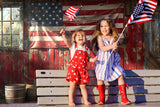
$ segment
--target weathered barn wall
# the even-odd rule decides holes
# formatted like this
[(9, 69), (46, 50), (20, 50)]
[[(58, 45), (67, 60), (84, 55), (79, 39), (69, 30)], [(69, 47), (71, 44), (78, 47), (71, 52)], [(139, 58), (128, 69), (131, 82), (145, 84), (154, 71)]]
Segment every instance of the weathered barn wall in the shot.
[[(1, 49), (0, 53), (1, 59), (1, 66), (0, 64), (1, 71), (1, 75), (0, 82), (2, 87), (4, 84), (13, 83), (20, 83), (24, 82), (29, 83), (35, 83), (35, 70), (38, 69), (67, 69), (69, 58), (69, 51), (66, 49), (28, 49), (27, 45), (26, 44), (26, 49), (23, 51), (10, 51)], [(121, 56), (121, 63), (125, 70), (126, 69), (143, 69), (143, 62), (144, 58), (143, 54), (144, 50), (143, 45), (144, 40), (143, 39), (143, 24), (138, 24), (140, 25), (133, 25), (128, 27), (125, 32), (126, 32), (126, 37), (127, 43), (123, 44), (122, 48), (118, 49)], [(28, 43), (28, 24), (29, 26), (28, 17), (29, 17), (27, 13), (27, 5), (24, 6), (26, 6), (24, 10), (25, 10), (24, 25), (25, 26), (24, 31), (24, 42)], [(127, 20), (127, 16), (124, 20), (124, 23), (126, 23), (128, 19)], [(89, 69), (94, 69), (93, 65), (92, 63), (92, 68), (90, 67)]]
[(155, 12), (153, 17), (153, 21), (148, 23), (144, 23), (144, 38), (145, 42), (144, 40), (145, 45), (144, 43), (145, 50), (144, 55), (145, 53), (145, 64), (144, 64), (147, 68), (148, 70), (148, 68), (151, 69), (160, 69), (160, 65), (159, 67), (160, 63), (160, 31), (159, 33), (160, 29), (160, 20), (159, 22), (160, 16), (160, 6), (158, 5)]
[(124, 50), (124, 69), (143, 69), (144, 59), (144, 53), (143, 55), (144, 49), (143, 45), (144, 43), (144, 39), (143, 34), (144, 36), (143, 32), (144, 34), (144, 24), (134, 24), (136, 25), (128, 26), (126, 33), (126, 37), (127, 45)]
[[(0, 87), (2, 88), (7, 84), (14, 83), (18, 83), (35, 84), (35, 73), (36, 69), (58, 69), (62, 70), (63, 69), (67, 69), (69, 61), (69, 53), (68, 49), (64, 48), (56, 49), (29, 49), (27, 43), (29, 43), (28, 36), (28, 28), (29, 26), (27, 10), (28, 6), (24, 5), (25, 10), (23, 11), (25, 12), (24, 16), (24, 26), (25, 26), (24, 30), (24, 34), (25, 50), (23, 51), (19, 51), (7, 50), (1, 49), (0, 52), (0, 80)], [(120, 46), (119, 52), (121, 57), (121, 64), (124, 68), (125, 69), (143, 69), (144, 63), (144, 46), (143, 48), (144, 40), (144, 24), (137, 24), (139, 25), (135, 25), (129, 26), (126, 30), (126, 35), (125, 33), (126, 39), (125, 37), (126, 42)], [(94, 69), (94, 63), (90, 64), (89, 65), (88, 69)], [(125, 17), (124, 21), (124, 25), (128, 20), (128, 17)]]

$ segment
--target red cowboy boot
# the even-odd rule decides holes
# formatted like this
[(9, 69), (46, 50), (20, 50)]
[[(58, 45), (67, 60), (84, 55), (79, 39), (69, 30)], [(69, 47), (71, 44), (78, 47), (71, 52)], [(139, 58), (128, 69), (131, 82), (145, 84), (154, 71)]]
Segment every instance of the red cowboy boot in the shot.
[(128, 105), (126, 104), (131, 104), (131, 100), (130, 102), (127, 98), (126, 91), (126, 85), (128, 89), (128, 83), (127, 85), (123, 84), (118, 86), (120, 87), (119, 88), (121, 96), (121, 104)]
[(100, 105), (105, 103), (105, 85), (104, 84), (102, 85), (97, 85), (98, 90), (99, 92), (99, 96), (100, 100), (99, 100), (98, 104), (100, 104)]

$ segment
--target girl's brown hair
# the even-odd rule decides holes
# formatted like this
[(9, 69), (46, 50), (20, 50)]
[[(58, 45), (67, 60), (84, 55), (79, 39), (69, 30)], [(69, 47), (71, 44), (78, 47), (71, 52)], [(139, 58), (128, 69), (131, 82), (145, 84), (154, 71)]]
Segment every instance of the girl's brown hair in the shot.
[(85, 34), (85, 32), (83, 30), (79, 30), (75, 31), (72, 35), (72, 42), (76, 43), (75, 38), (76, 37), (78, 33), (84, 36), (85, 36), (85, 41), (86, 39), (85, 44), (87, 40)]
[(110, 29), (110, 33), (112, 37), (113, 35), (114, 39), (114, 42), (116, 42), (118, 38), (118, 34), (116, 29), (114, 23), (111, 18), (107, 17), (106, 17), (102, 19), (101, 19), (98, 23), (96, 27), (96, 29), (93, 34), (94, 36), (92, 41), (91, 46), (92, 51), (96, 54), (96, 53), (98, 49), (97, 37), (100, 36), (102, 36), (102, 34), (100, 30), (100, 27), (101, 21), (105, 20), (109, 25)]

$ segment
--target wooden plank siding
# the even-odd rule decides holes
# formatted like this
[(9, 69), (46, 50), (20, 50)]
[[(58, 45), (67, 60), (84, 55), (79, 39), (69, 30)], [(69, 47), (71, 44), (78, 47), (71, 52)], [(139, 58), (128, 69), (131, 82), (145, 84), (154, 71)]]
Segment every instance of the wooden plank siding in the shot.
[[(66, 48), (57, 48), (53, 49), (28, 49), (25, 51), (16, 51), (0, 50), (0, 55), (1, 59), (0, 64), (1, 73), (0, 80), (1, 86), (2, 88), (5, 84), (12, 83), (26, 83), (35, 84), (35, 70), (38, 69), (55, 69), (64, 70), (68, 69), (69, 57), (69, 50)], [(140, 25), (133, 25), (127, 28), (126, 31), (126, 37), (127, 43), (120, 45), (119, 51), (118, 51), (121, 57), (121, 64), (123, 68), (127, 70), (134, 69), (144, 69), (144, 60), (143, 35), (143, 34), (139, 32), (144, 28), (143, 24), (138, 24)], [(94, 69), (94, 64), (89, 62), (88, 67), (89, 71)], [(135, 34), (131, 33), (134, 27), (135, 31), (139, 31)]]
[[(38, 99), (37, 103), (40, 105), (48, 105), (63, 104), (67, 104), (68, 102), (68, 92), (69, 84), (66, 80), (65, 78), (66, 76), (67, 70), (36, 70), (36, 78), (37, 93)], [(125, 70), (126, 74), (126, 78), (125, 80), (128, 85), (129, 85), (129, 89), (127, 91), (128, 98), (133, 102), (137, 102), (156, 101), (160, 101), (160, 90), (158, 90), (160, 87), (160, 70)], [(120, 102), (121, 97), (120, 95), (118, 86), (117, 81), (114, 81), (109, 83), (105, 81), (105, 87), (106, 103)], [(96, 87), (96, 79), (94, 70), (88, 70), (91, 80), (87, 85), (88, 94), (89, 96), (89, 100), (93, 103), (97, 103), (99, 99), (99, 95), (98, 91)], [(75, 93), (75, 99), (74, 99), (78, 104), (83, 103), (80, 90), (77, 86)]]
[[(42, 69), (59, 70), (66, 70), (68, 69), (69, 57), (69, 50), (65, 48), (59, 48), (61, 49), (55, 48), (57, 49), (28, 49), (25, 51), (12, 51), (0, 50), (0, 74), (1, 72), (0, 79), (0, 87), (3, 91), (6, 84), (22, 83), (29, 84), (35, 84), (36, 79), (35, 75), (35, 71), (38, 69)], [(129, 34), (127, 38), (127, 42), (126, 44), (122, 44), (119, 49), (119, 53), (121, 57), (121, 63), (122, 67), (126, 70), (137, 69), (144, 69), (144, 57), (143, 40), (139, 40), (139, 42), (134, 39), (128, 39), (130, 38), (134, 38), (135, 34), (132, 33), (130, 31), (131, 31), (132, 27), (137, 25), (133, 25), (127, 29), (127, 33), (129, 31), (130, 32)], [(93, 62), (88, 64), (88, 69), (90, 70), (94, 70), (94, 66)], [(143, 29), (143, 25), (138, 25), (140, 27), (133, 27), (136, 29)], [(136, 37), (140, 36), (144, 37), (143, 36), (140, 32), (135, 35), (137, 35)], [(4, 94), (0, 95), (0, 99), (4, 97)], [(133, 43), (138, 43), (137, 42), (141, 45), (136, 45)], [(136, 41), (136, 42), (132, 42), (134, 41)]]
[[(0, 75), (0, 81), (1, 85), (0, 87), (2, 87), (6, 84), (11, 83), (35, 83), (35, 70), (38, 69), (59, 69), (59, 70), (63, 69), (67, 69), (69, 60), (69, 53), (68, 49), (64, 48), (56, 49), (28, 49), (29, 38), (28, 35), (29, 21), (29, 17), (28, 8), (30, 8), (26, 3), (24, 6), (24, 47), (25, 47), (23, 51), (18, 51), (1, 49), (0, 52), (0, 59), (1, 57), (0, 65), (0, 69), (1, 69), (0, 73), (4, 75)], [(125, 30), (126, 34), (127, 43), (122, 46), (119, 50), (119, 52), (121, 56), (121, 64), (124, 68), (125, 69), (143, 69), (144, 59), (143, 52), (144, 54), (143, 43), (143, 36), (144, 38), (143, 31), (144, 27), (143, 24), (137, 24), (139, 25), (134, 25), (130, 26)], [(126, 0), (127, 5), (128, 4), (130, 3), (130, 6), (127, 8), (134, 7), (135, 0), (129, 1), (131, 0)], [(129, 14), (128, 17), (124, 16), (124, 23), (125, 25), (128, 20)], [(89, 64), (89, 69), (94, 69), (94, 65), (93, 64)], [(133, 5), (131, 2), (134, 2)]]
[[(1, 50), (0, 53), (1, 59), (0, 63), (1, 75), (2, 73), (0, 80), (1, 86), (2, 88), (5, 84), (14, 83), (24, 83), (35, 84), (35, 70), (38, 69), (55, 69), (59, 70), (68, 69), (69, 57), (69, 51), (67, 48), (64, 48), (60, 49), (29, 49), (29, 51), (27, 52), (23, 52), (19, 51), (11, 52)], [(132, 48), (128, 47), (122, 48), (119, 49), (119, 53), (121, 56), (121, 64), (124, 69), (143, 69), (143, 55), (141, 55), (135, 52), (131, 51), (133, 47), (132, 45)], [(88, 65), (88, 69), (91, 70), (95, 69), (94, 68), (94, 64), (93, 63), (89, 63)], [(138, 62), (138, 60), (136, 56), (140, 55), (140, 62)], [(139, 53), (143, 53), (143, 50), (139, 50), (142, 52)]]
[[(30, 84), (36, 84), (36, 73), (35, 71), (39, 69), (56, 70), (66, 70), (68, 69), (69, 57), (69, 51), (67, 48), (63, 48), (35, 49), (29, 49), (29, 37), (28, 30), (30, 26), (28, 8), (30, 8), (29, 5), (25, 4), (24, 8), (24, 50), (20, 51), (8, 50), (1, 48), (0, 51), (0, 93), (2, 88), (3, 92), (4, 92), (4, 86), (7, 84), (21, 83)], [(124, 43), (120, 45), (119, 51), (118, 51), (121, 57), (121, 63), (122, 67), (126, 70), (137, 69), (143, 69), (145, 68), (144, 61), (144, 51), (145, 51), (143, 46), (144, 42), (143, 40), (144, 36), (143, 32), (144, 26), (143, 24), (137, 24), (139, 25), (134, 25), (130, 26), (126, 29), (124, 34), (126, 37), (127, 42)], [(88, 69), (90, 70), (94, 70), (94, 66), (93, 62), (88, 64)], [(124, 16), (124, 24), (128, 21), (128, 17)], [(0, 94), (0, 99), (5, 96), (4, 95)], [(127, 0), (128, 2), (131, 0)], [(132, 0), (133, 3), (134, 0)], [(6, 0), (9, 1), (11, 0)], [(42, 1), (44, 0), (39, 0)], [(27, 2), (29, 1), (24, 1)]]

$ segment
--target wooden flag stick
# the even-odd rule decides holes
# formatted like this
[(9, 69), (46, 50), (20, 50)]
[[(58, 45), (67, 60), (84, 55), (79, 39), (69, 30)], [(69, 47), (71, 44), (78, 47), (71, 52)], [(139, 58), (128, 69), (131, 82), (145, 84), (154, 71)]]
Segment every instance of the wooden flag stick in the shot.
[[(116, 42), (117, 44), (118, 42), (120, 39), (120, 38), (124, 32), (127, 26), (126, 24), (124, 28), (123, 29), (123, 30), (120, 35)], [(109, 60), (113, 52), (113, 50), (112, 50), (107, 61), (106, 62)]]

